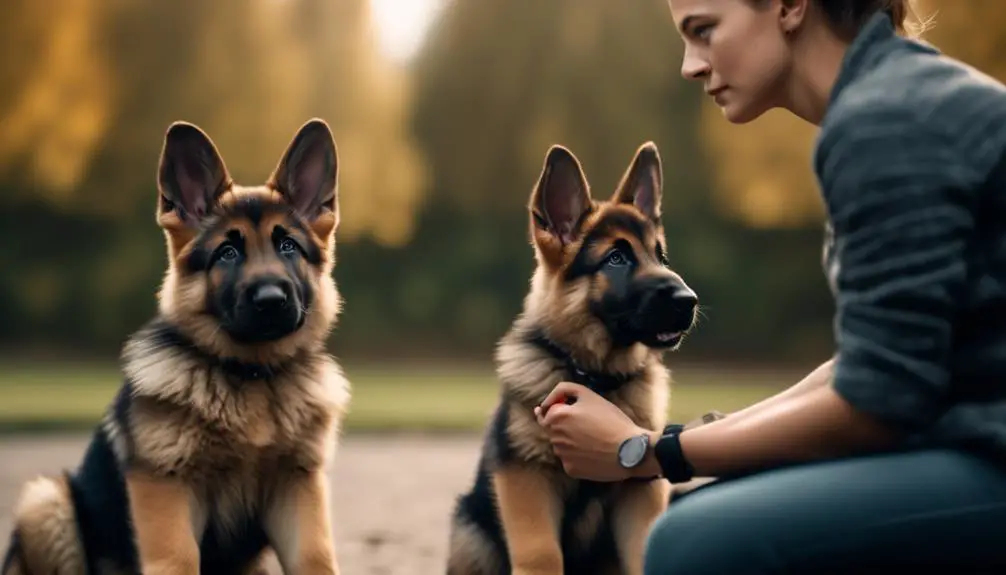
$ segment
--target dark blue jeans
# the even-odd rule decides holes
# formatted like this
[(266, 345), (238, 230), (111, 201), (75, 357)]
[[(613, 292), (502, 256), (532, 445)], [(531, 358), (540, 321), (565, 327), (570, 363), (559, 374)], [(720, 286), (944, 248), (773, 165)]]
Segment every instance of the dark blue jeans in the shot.
[(959, 451), (928, 450), (845, 459), (787, 467), (744, 477), (710, 483), (673, 502), (650, 532), (645, 553), (645, 575), (728, 575), (866, 573), (895, 573), (898, 567), (911, 567), (954, 575), (966, 573), (1006, 573), (1006, 467)]

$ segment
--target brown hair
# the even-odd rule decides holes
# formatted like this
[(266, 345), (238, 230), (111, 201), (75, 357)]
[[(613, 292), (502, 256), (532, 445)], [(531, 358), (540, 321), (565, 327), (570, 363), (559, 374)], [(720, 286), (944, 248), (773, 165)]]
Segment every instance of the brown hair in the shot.
[(877, 12), (883, 11), (890, 17), (897, 31), (903, 35), (915, 37), (921, 35), (927, 27), (928, 22), (921, 21), (914, 9), (912, 0), (815, 0), (816, 4), (821, 8), (828, 22), (841, 36), (851, 38), (855, 36), (866, 22)]

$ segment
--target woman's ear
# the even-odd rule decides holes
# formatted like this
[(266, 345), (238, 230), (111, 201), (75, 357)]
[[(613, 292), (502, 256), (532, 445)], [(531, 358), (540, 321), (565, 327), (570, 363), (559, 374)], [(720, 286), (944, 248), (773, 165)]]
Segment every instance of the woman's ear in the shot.
[(809, 6), (812, 0), (772, 0), (777, 3), (776, 7), (778, 11), (780, 28), (784, 34), (789, 35), (796, 31), (805, 20)]

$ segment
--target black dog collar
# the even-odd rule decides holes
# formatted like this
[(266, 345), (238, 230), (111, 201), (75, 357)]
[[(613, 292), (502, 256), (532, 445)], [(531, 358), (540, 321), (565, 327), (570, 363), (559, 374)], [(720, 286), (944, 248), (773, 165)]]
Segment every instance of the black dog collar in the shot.
[(174, 349), (190, 355), (199, 363), (219, 368), (232, 380), (243, 381), (266, 380), (272, 379), (283, 373), (288, 366), (295, 362), (297, 358), (292, 358), (280, 364), (264, 364), (247, 362), (231, 357), (219, 357), (200, 348), (193, 340), (183, 333), (175, 326), (164, 320), (160, 320), (151, 325), (149, 339), (157, 349)]
[(579, 367), (568, 352), (539, 331), (532, 334), (529, 339), (530, 343), (547, 352), (555, 358), (565, 364), (570, 381), (584, 386), (599, 394), (611, 392), (638, 376), (640, 372), (629, 374), (615, 374), (586, 370)]
[(282, 367), (255, 363), (247, 363), (233, 358), (219, 359), (217, 362), (223, 372), (229, 376), (244, 381), (263, 380), (272, 379), (284, 370)]

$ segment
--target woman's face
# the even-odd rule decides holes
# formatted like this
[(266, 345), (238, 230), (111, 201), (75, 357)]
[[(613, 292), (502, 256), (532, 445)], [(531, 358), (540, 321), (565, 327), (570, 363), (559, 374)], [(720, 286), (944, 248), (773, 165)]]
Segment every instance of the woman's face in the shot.
[(783, 8), (781, 0), (668, 0), (674, 21), (684, 41), (684, 53), (681, 70), (683, 78), (701, 81), (705, 90), (715, 101), (730, 122), (743, 123), (753, 120), (771, 108), (782, 105), (787, 77), (791, 66), (792, 53), (783, 28)]

